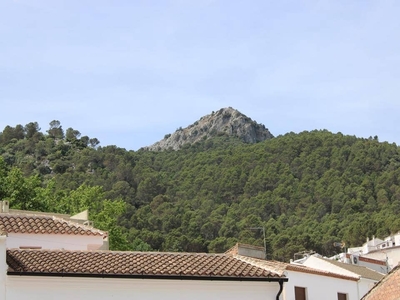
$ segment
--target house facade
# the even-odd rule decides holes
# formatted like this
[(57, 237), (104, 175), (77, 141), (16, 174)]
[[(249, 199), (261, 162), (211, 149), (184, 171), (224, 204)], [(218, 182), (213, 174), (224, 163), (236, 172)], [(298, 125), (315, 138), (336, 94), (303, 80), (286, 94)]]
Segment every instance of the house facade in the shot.
[(264, 269), (265, 270), (279, 274), (288, 278), (288, 282), (284, 284), (283, 293), (283, 299), (288, 300), (310, 300), (314, 299), (335, 300), (359, 300), (361, 297), (359, 293), (359, 276), (354, 274), (340, 274), (327, 270), (313, 268), (302, 265), (285, 263), (283, 262), (264, 260), (259, 258), (264, 256), (264, 248), (241, 244), (237, 244), (225, 253), (245, 262)]
[(284, 275), (268, 271), (225, 254), (175, 253), (141, 252), (92, 251), (28, 249), (6, 249), (7, 237), (3, 234), (0, 238), (0, 300), (35, 299), (41, 300), (52, 299), (94, 299), (175, 299), (230, 299), (234, 300), (253, 299), (283, 299), (282, 292), (283, 286), (288, 280)]
[(386, 262), (389, 271), (395, 267), (400, 263), (400, 232), (386, 237), (383, 240), (375, 237), (374, 236), (371, 240), (367, 238), (367, 240), (362, 246), (358, 247), (349, 248), (346, 253), (361, 257), (384, 261)]
[(0, 231), (8, 233), (6, 248), (37, 249), (55, 249), (78, 250), (108, 250), (108, 233), (84, 224), (65, 215), (47, 214), (39, 212), (32, 212), (9, 210), (3, 206), (2, 212), (0, 212)]
[(108, 251), (108, 233), (91, 227), (87, 220), (87, 213), (72, 216), (23, 211), (9, 210), (8, 205), (0, 204), (0, 300), (35, 299), (124, 299), (128, 298), (151, 299), (226, 299), (283, 299), (283, 286), (288, 280), (284, 275), (268, 271), (224, 254), (138, 252), (124, 252)]
[(360, 299), (357, 287), (357, 283), (358, 279), (350, 276), (338, 276), (336, 277), (332, 274), (321, 274), (309, 272), (305, 272), (305, 270), (298, 270), (288, 267), (286, 275), (290, 280), (285, 286), (284, 300), (309, 300), (313, 299), (340, 300), (358, 300)]
[(311, 255), (301, 265), (315, 269), (327, 271), (333, 273), (340, 275), (353, 277), (357, 279), (356, 283), (357, 293), (357, 297), (348, 299), (359, 299), (363, 296), (379, 281), (384, 277), (384, 274), (362, 266), (355, 265), (344, 263), (329, 259)]

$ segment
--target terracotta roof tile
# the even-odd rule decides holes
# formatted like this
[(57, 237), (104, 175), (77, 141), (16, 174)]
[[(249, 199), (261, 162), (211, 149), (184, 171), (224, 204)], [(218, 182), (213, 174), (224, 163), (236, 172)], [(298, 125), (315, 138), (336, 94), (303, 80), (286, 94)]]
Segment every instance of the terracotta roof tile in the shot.
[(176, 253), (144, 252), (87, 251), (43, 250), (28, 250), (12, 249), (7, 251), (7, 263), (9, 267), (8, 274), (19, 274), (23, 273), (27, 275), (44, 274), (63, 275), (98, 275), (139, 276), (154, 276), (207, 277), (261, 279), (284, 278), (284, 275), (258, 267), (228, 255), (220, 254)]
[(46, 215), (35, 215), (0, 213), (0, 230), (9, 233), (18, 233), (41, 234), (59, 234), (82, 235), (91, 235), (106, 236), (108, 233), (75, 222), (69, 221), (59, 218)]

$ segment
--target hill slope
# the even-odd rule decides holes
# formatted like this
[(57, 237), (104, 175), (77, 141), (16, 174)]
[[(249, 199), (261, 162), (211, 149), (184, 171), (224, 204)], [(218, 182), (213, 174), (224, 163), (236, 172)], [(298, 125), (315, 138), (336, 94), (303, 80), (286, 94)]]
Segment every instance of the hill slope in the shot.
[(235, 137), (246, 143), (257, 143), (273, 137), (273, 136), (265, 126), (257, 123), (233, 108), (229, 107), (227, 108), (223, 108), (216, 112), (205, 116), (188, 127), (183, 129), (181, 128), (172, 134), (165, 135), (164, 139), (144, 149), (155, 151), (166, 150), (170, 148), (174, 150), (178, 150), (184, 145), (191, 144), (220, 135), (226, 135), (231, 137)]
[[(237, 139), (224, 135), (185, 145), (179, 151), (128, 151), (114, 146), (98, 147), (88, 146), (87, 139), (65, 139), (48, 134), (13, 134), (13, 128), (7, 128), (8, 139), (0, 138), (0, 154), (4, 161), (0, 166), (0, 198), (10, 200), (11, 207), (50, 210), (57, 212), (70, 213), (80, 208), (93, 207), (97, 220), (107, 221), (102, 210), (118, 220), (119, 227), (113, 227), (112, 235), (119, 232), (125, 233), (129, 248), (140, 250), (222, 252), (238, 241), (263, 246), (262, 232), (250, 228), (265, 227), (268, 257), (286, 261), (296, 252), (312, 249), (324, 255), (331, 255), (340, 250), (333, 246), (334, 241), (343, 241), (350, 247), (362, 244), (368, 236), (382, 237), (400, 230), (400, 149), (396, 144), (381, 143), (376, 139), (365, 139), (331, 133), (326, 130), (288, 134), (254, 144), (238, 143)], [(19, 167), (25, 175), (25, 180), (20, 172), (10, 167)], [(126, 207), (119, 206), (122, 200)], [(104, 228), (110, 227), (106, 221)]]

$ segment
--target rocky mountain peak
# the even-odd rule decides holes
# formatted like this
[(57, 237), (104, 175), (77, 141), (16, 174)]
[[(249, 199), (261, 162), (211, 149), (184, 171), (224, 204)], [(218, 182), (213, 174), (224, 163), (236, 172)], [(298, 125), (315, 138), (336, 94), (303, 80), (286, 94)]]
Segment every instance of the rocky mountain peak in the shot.
[(191, 144), (206, 139), (221, 135), (233, 136), (238, 138), (247, 143), (257, 143), (273, 137), (273, 136), (265, 126), (254, 121), (237, 110), (230, 107), (226, 107), (203, 117), (186, 128), (179, 128), (172, 134), (165, 135), (164, 139), (146, 148), (147, 150), (158, 151), (169, 149), (178, 150), (184, 145), (189, 143)]

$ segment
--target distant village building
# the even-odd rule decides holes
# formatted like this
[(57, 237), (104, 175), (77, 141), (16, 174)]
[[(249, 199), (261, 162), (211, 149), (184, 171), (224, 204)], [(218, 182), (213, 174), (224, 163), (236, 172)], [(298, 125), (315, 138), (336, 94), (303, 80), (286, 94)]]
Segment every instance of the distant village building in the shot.
[(304, 264), (294, 263), (286, 263), (261, 259), (260, 257), (265, 256), (264, 247), (256, 247), (249, 245), (241, 244), (237, 244), (225, 253), (236, 258), (266, 270), (286, 276), (290, 280), (284, 285), (283, 294), (283, 299), (288, 300), (309, 300), (313, 299), (336, 300), (358, 300), (377, 282), (381, 279), (384, 275), (367, 268), (355, 266), (355, 270), (350, 271), (329, 264), (325, 265), (317, 264), (313, 266), (308, 266)]
[(379, 281), (383, 278), (385, 274), (376, 271), (367, 267), (354, 264), (347, 263), (343, 263), (332, 259), (324, 258), (317, 254), (309, 256), (304, 260), (302, 261), (301, 265), (316, 269), (327, 271), (334, 273), (357, 278), (357, 282), (358, 298), (359, 299), (364, 295)]
[(381, 260), (369, 258), (370, 257), (361, 256), (358, 254), (341, 253), (335, 256), (328, 258), (339, 262), (366, 267), (380, 273), (387, 274), (391, 269), (385, 260)]
[(360, 247), (349, 248), (347, 251), (348, 254), (353, 255), (353, 257), (360, 257), (383, 261), (387, 263), (387, 270), (389, 271), (398, 265), (400, 261), (400, 233), (396, 233), (387, 237), (383, 240), (375, 237), (371, 240), (367, 239), (366, 243), (365, 243)]

